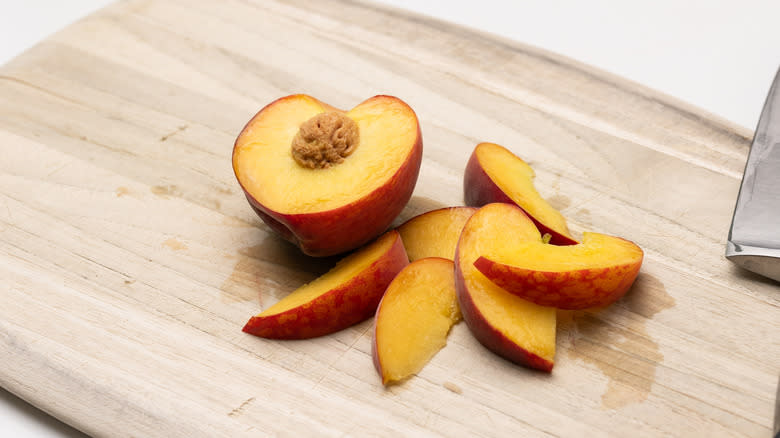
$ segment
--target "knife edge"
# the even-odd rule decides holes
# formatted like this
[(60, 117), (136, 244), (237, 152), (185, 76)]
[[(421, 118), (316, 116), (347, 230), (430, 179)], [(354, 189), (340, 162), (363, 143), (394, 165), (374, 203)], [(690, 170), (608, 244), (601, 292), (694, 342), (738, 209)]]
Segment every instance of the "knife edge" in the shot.
[(778, 69), (765, 101), (747, 159), (729, 231), (725, 254), (726, 258), (743, 268), (780, 282), (780, 69)]

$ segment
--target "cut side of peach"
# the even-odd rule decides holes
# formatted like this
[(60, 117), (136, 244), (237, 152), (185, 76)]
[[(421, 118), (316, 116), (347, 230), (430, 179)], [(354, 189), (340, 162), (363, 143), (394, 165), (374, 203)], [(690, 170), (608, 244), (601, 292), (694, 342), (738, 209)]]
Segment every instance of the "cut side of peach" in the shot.
[(473, 265), (494, 283), (509, 292), (541, 305), (567, 309), (579, 309), (606, 306), (623, 296), (637, 277), (643, 258), (643, 252), (637, 245), (621, 238), (595, 233), (584, 233), (582, 243), (569, 246), (555, 246), (536, 241), (530, 241), (514, 246), (497, 245), (490, 248), (490, 253), (479, 257)]
[(552, 370), (554, 362), (556, 331), (556, 308), (540, 306), (503, 290), (477, 270), (474, 264), (481, 254), (490, 253), (490, 248), (501, 245), (520, 246), (529, 241), (542, 241), (542, 236), (534, 224), (522, 210), (513, 204), (493, 203), (481, 208), (469, 219), (463, 229), (458, 245), (455, 262), (455, 278), (457, 295), (463, 318), (475, 338), (492, 351), (516, 363), (548, 372)]
[[(374, 96), (346, 112), (335, 109), (308, 95), (299, 94), (278, 99), (264, 108), (249, 121), (236, 140), (232, 159), (234, 172), (251, 205), (269, 226), (297, 245), (307, 254), (317, 256), (331, 255), (354, 249), (384, 232), (407, 203), (415, 186), (422, 157), (422, 139), (416, 114), (406, 103), (392, 96)], [(308, 167), (319, 163), (326, 167)]]
[(570, 233), (564, 217), (541, 196), (534, 185), (535, 172), (527, 163), (504, 147), (493, 143), (480, 143), (475, 148), (468, 162), (464, 175), (464, 195), (465, 203), (470, 206), (481, 206), (489, 203), (498, 202), (514, 203), (525, 211), (543, 234), (551, 234), (550, 243), (557, 245), (569, 245), (578, 243)]
[(263, 112), (263, 116), (253, 119), (238, 139), (234, 157), (237, 176), (247, 190), (252, 193), (261, 204), (274, 211), (284, 214), (297, 214), (327, 211), (349, 204), (367, 195), (388, 181), (409, 156), (414, 147), (418, 128), (416, 119), (400, 101), (382, 97), (369, 99), (346, 113), (358, 126), (360, 141), (354, 152), (341, 163), (327, 169), (312, 169), (300, 166), (290, 153), (291, 143), (302, 123), (325, 110), (324, 104), (307, 95), (295, 95), (280, 101)]
[(457, 243), (464, 225), (468, 219), (477, 209), (472, 207), (446, 207), (421, 214), (410, 219), (397, 228), (401, 236), (408, 255), (412, 261), (428, 257), (439, 257), (453, 260)]
[(375, 366), (385, 385), (402, 380), (420, 371), (440, 349), (446, 345), (446, 338), (452, 326), (459, 321), (461, 317), (456, 297), (453, 273), (453, 261), (441, 258), (423, 258), (412, 263), (402, 270), (388, 287), (376, 312), (372, 355)]
[(244, 327), (243, 331), (260, 337), (282, 339), (302, 339), (325, 335), (345, 328), (373, 316), (386, 288), (394, 278), (409, 262), (399, 234), (393, 229), (372, 243), (339, 261), (334, 268), (315, 280), (297, 289), (267, 309), (250, 319)]

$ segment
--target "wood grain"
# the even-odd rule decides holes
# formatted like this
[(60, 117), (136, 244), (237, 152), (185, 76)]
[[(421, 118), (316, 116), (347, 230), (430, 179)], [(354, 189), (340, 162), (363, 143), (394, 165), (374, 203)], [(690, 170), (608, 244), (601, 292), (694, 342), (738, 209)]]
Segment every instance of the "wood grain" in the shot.
[[(185, 1), (134, 0), (119, 2), (61, 31), (0, 69), (0, 385), (84, 432), (97, 436), (509, 436), (769, 436), (780, 363), (779, 286), (736, 268), (723, 258), (724, 244), (752, 133), (645, 88), (550, 53), (437, 21), (358, 1)], [(462, 204), (462, 173), (471, 150), (480, 140), (502, 144), (529, 162), (537, 172), (536, 186), (568, 219), (575, 234), (590, 230), (627, 237), (645, 249), (646, 260), (636, 284), (624, 299), (604, 311), (561, 312), (555, 371), (547, 376), (510, 364), (480, 347), (462, 323), (454, 328), (447, 345), (416, 378), (384, 390), (370, 362), (370, 321), (324, 338), (291, 342), (269, 341), (242, 334), (240, 328), (250, 316), (331, 267), (335, 259), (310, 259), (269, 232), (247, 205), (229, 166), (232, 143), (244, 123), (261, 107), (280, 95), (306, 92), (337, 107), (349, 108), (375, 93), (400, 96), (418, 112), (424, 136), (424, 159), (414, 198), (398, 220), (441, 206)]]

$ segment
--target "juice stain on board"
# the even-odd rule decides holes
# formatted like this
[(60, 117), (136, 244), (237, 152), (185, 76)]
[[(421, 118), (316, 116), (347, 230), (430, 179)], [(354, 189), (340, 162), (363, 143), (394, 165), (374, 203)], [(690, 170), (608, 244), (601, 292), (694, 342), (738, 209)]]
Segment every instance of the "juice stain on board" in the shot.
[[(257, 300), (261, 309), (268, 307), (292, 291), (324, 274), (349, 253), (326, 257), (312, 257), (304, 255), (299, 249), (273, 233), (269, 233), (259, 244), (242, 248), (235, 254), (228, 257), (237, 259), (232, 272), (220, 286), (221, 294), (220, 298), (223, 303), (243, 302)], [(414, 216), (425, 212), (444, 207), (446, 205), (432, 199), (414, 196), (390, 228), (397, 226)], [(177, 190), (174, 186), (156, 186), (151, 189), (158, 196), (168, 196)]]
[(229, 256), (237, 259), (232, 272), (221, 286), (221, 301), (227, 303), (257, 300), (261, 309), (269, 306), (299, 287), (313, 280), (331, 269), (341, 257), (337, 256), (317, 258), (304, 255), (298, 248), (275, 235), (268, 235), (259, 244), (242, 248), (235, 255)]
[(651, 338), (646, 327), (646, 321), (652, 319), (657, 313), (675, 306), (675, 299), (667, 293), (663, 284), (656, 278), (647, 274), (640, 274), (632, 288), (623, 299), (612, 305), (622, 307), (629, 311), (630, 317), (622, 319), (620, 326), (610, 324), (598, 315), (615, 310), (611, 306), (600, 311), (559, 311), (559, 328), (563, 342), (568, 344), (567, 355), (569, 359), (575, 359), (597, 366), (608, 379), (607, 390), (601, 395), (601, 405), (603, 409), (617, 409), (630, 404), (644, 401), (650, 394), (655, 378), (657, 364), (664, 361), (657, 342)]

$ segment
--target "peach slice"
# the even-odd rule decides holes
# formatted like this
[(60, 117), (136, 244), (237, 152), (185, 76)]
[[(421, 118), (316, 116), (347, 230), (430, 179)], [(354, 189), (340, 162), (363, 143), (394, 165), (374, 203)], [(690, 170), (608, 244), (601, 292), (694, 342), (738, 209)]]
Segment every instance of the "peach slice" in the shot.
[(455, 265), (455, 282), (458, 299), (463, 318), (475, 338), (489, 349), (513, 362), (550, 373), (554, 364), (556, 329), (556, 309), (538, 305), (505, 291), (491, 281), (475, 268), (474, 263), (482, 254), (489, 253), (491, 248), (502, 245), (509, 247), (520, 246), (529, 241), (541, 241), (541, 234), (532, 221), (515, 204), (493, 203), (480, 208), (467, 222), (463, 229), (456, 252)]
[(467, 220), (478, 209), (471, 207), (447, 207), (420, 214), (410, 219), (397, 228), (401, 236), (407, 253), (412, 261), (427, 257), (439, 257), (453, 260), (457, 243), (463, 227)]
[(537, 239), (509, 247), (501, 245), (491, 247), (491, 256), (480, 256), (473, 265), (488, 278), (503, 289), (540, 305), (572, 310), (606, 306), (623, 296), (637, 277), (643, 258), (643, 251), (632, 242), (616, 237), (595, 233), (584, 233), (582, 243), (569, 246), (557, 246), (545, 244)]
[(453, 273), (453, 261), (442, 258), (423, 258), (412, 263), (403, 269), (388, 287), (376, 312), (372, 351), (374, 364), (385, 385), (402, 380), (420, 371), (446, 343), (446, 338), (452, 326), (459, 321), (461, 317), (456, 298)]
[(416, 184), (422, 157), (422, 138), (417, 116), (408, 105), (396, 97), (376, 96), (366, 100), (347, 112), (335, 109), (307, 95), (299, 94), (281, 98), (266, 106), (249, 121), (236, 139), (232, 157), (233, 170), (251, 206), (268, 226), (312, 256), (327, 256), (355, 249), (373, 239), (386, 230), (408, 202)]
[(535, 172), (527, 163), (502, 146), (491, 143), (480, 143), (475, 148), (467, 164), (464, 174), (464, 195), (465, 203), (470, 206), (480, 206), (494, 202), (514, 203), (523, 209), (543, 234), (551, 234), (550, 243), (557, 245), (569, 245), (578, 243), (571, 235), (564, 217), (545, 200), (540, 196), (533, 183)]
[(243, 328), (244, 332), (264, 338), (289, 339), (302, 339), (325, 335), (345, 328), (373, 316), (386, 288), (394, 278), (409, 262), (398, 231), (391, 230), (372, 243), (351, 254), (337, 263), (335, 267), (317, 279), (297, 289), (267, 309), (250, 319)]

